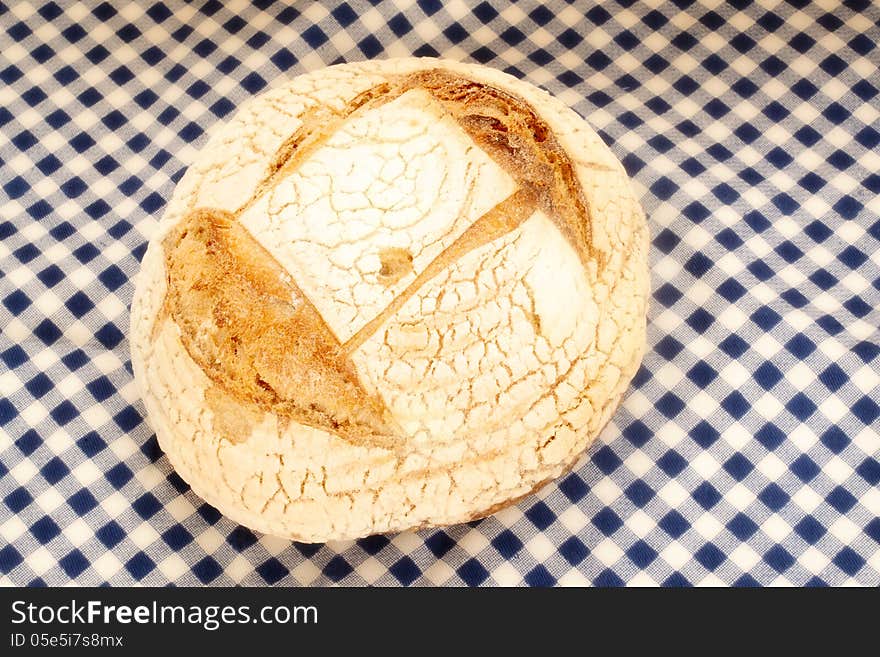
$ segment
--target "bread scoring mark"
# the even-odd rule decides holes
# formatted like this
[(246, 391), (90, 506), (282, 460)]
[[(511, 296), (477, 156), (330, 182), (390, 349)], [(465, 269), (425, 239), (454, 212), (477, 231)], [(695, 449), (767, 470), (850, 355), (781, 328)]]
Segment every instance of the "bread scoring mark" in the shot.
[(379, 250), (380, 269), (378, 273), (379, 281), (386, 287), (390, 287), (402, 278), (413, 271), (413, 256), (405, 249), (397, 247), (390, 247)]
[(238, 218), (262, 196), (273, 189), (277, 182), (294, 172), (306, 159), (326, 142), (341, 126), (345, 122), (357, 114), (389, 102), (403, 94), (407, 89), (392, 89), (388, 83), (381, 83), (364, 91), (351, 100), (340, 111), (325, 105), (316, 105), (300, 116), (301, 125), (281, 145), (272, 158), (262, 182), (258, 184), (250, 199), (237, 209), (234, 214)]
[[(593, 246), (589, 205), (570, 158), (545, 120), (540, 117), (526, 100), (510, 92), (460, 76), (447, 70), (437, 68), (394, 77), (357, 95), (340, 112), (324, 106), (313, 107), (301, 117), (302, 124), (280, 147), (271, 161), (265, 178), (249, 201), (235, 212), (237, 217), (273, 187), (275, 182), (291, 173), (347, 120), (356, 114), (386, 104), (412, 89), (422, 89), (432, 95), (479, 146), (521, 186), (535, 191), (539, 205), (550, 217), (579, 254), (586, 267), (588, 259), (594, 259), (602, 271), (608, 258)], [(585, 167), (607, 170), (604, 165), (586, 162)]]
[(343, 348), (347, 353), (353, 352), (396, 312), (429, 280), (457, 261), (464, 255), (514, 230), (535, 212), (537, 205), (536, 196), (531, 189), (520, 189), (479, 218), (436, 258), (381, 312), (344, 343)]
[(412, 74), (404, 78), (406, 84), (425, 89), (451, 113), (475, 142), (479, 145), (523, 187), (531, 189), (536, 193), (538, 204), (554, 222), (578, 253), (586, 267), (589, 258), (598, 259), (601, 270), (603, 257), (592, 249), (591, 222), (587, 200), (570, 159), (550, 127), (525, 100), (509, 92), (465, 78), (443, 69), (433, 69)]
[(169, 314), (179, 328), (183, 347), (222, 393), (212, 392), (206, 399), (229, 435), (245, 435), (244, 416), (232, 422), (223, 402), (229, 396), (256, 408), (331, 432), (353, 443), (390, 446), (395, 439), (395, 430), (381, 399), (364, 388), (353, 364), (314, 307), (285, 272), (230, 213), (219, 210), (198, 209), (183, 219), (164, 242), (167, 285), (166, 302)]

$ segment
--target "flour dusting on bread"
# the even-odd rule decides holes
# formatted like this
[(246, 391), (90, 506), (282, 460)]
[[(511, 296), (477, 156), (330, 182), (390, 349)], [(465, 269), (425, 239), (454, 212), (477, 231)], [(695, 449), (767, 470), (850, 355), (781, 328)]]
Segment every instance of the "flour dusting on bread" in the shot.
[(622, 166), (584, 119), (545, 92), (494, 69), (444, 60), (411, 58), (338, 65), (295, 78), (250, 101), (212, 136), (177, 188), (143, 262), (132, 306), (132, 359), (135, 375), (160, 444), (177, 471), (199, 494), (233, 520), (262, 532), (313, 542), (468, 521), (510, 504), (570, 468), (608, 422), (643, 356), (648, 285), (646, 223)]

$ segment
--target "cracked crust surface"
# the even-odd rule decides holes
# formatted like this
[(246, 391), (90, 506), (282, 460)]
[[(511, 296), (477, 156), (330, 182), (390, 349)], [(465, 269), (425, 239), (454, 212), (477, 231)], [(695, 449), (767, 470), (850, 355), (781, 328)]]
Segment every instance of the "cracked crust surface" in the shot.
[(647, 233), (644, 216), (620, 164), (585, 121), (549, 94), (485, 66), (412, 58), (338, 65), (293, 79), (250, 101), (215, 133), (182, 179), (145, 254), (132, 305), (132, 362), (152, 426), (171, 463), (193, 490), (232, 519), (262, 532), (313, 542), (466, 521), (493, 512), (565, 472), (608, 421), (642, 359), (647, 291)]

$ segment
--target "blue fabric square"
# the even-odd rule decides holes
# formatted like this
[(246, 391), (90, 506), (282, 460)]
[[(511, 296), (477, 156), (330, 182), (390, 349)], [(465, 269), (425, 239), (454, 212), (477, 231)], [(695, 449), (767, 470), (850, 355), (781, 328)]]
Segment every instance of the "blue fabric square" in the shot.
[(610, 569), (605, 569), (597, 575), (594, 581), (594, 586), (599, 587), (609, 588), (612, 587), (622, 587), (625, 583), (615, 572)]
[(733, 582), (733, 587), (742, 588), (751, 587), (749, 588), (760, 587), (760, 582), (750, 575), (746, 573)]
[(876, 543), (880, 544), (880, 518), (873, 518), (867, 525), (865, 531), (866, 535), (873, 539)]
[(738, 481), (743, 481), (754, 468), (752, 462), (740, 453), (736, 453), (729, 458), (723, 465), (724, 469), (734, 478)]
[(819, 466), (809, 457), (805, 454), (801, 454), (791, 465), (789, 469), (804, 482), (808, 482), (815, 478), (820, 471)]
[(550, 573), (545, 566), (540, 564), (527, 573), (524, 579), (529, 586), (536, 587), (549, 587), (555, 585), (557, 580)]
[(131, 406), (128, 406), (115, 415), (113, 419), (119, 427), (125, 431), (129, 431), (141, 423), (142, 419), (138, 411)]
[(69, 578), (75, 578), (83, 572), (89, 567), (89, 562), (79, 549), (74, 548), (73, 550), (59, 560), (59, 565)]
[(556, 516), (552, 511), (545, 503), (539, 501), (524, 513), (539, 529), (543, 530), (550, 526), (556, 520)]
[(679, 572), (675, 572), (662, 582), (663, 587), (668, 587), (681, 588), (694, 586), (691, 582)]
[[(853, 352), (855, 353), (866, 363), (872, 362), (880, 353), (880, 344), (876, 344), (866, 341), (861, 341), (853, 347)], [(878, 222), (878, 226), (880, 226), (880, 222)]]
[(607, 536), (611, 535), (619, 529), (623, 523), (622, 519), (611, 509), (606, 507), (601, 510), (593, 517), (592, 522), (601, 532)]
[(770, 451), (774, 450), (782, 444), (786, 439), (785, 433), (774, 424), (770, 423), (765, 423), (763, 427), (756, 432), (755, 438)]
[(672, 392), (667, 393), (656, 402), (655, 407), (668, 418), (672, 418), (678, 415), (685, 407), (684, 401)]
[(125, 337), (121, 330), (115, 325), (111, 323), (107, 323), (98, 330), (95, 334), (95, 336), (102, 345), (108, 349), (112, 350), (125, 339)]
[(391, 566), (389, 570), (401, 583), (408, 586), (417, 580), (421, 574), (421, 570), (411, 558), (404, 556)]
[(705, 333), (714, 321), (714, 319), (710, 313), (701, 308), (694, 311), (686, 320), (688, 324), (698, 333)]
[(45, 544), (49, 542), (54, 538), (61, 533), (61, 530), (55, 521), (49, 516), (43, 516), (30, 527), (30, 530), (33, 535), (41, 544)]
[(755, 372), (754, 377), (764, 390), (769, 390), (775, 386), (778, 382), (782, 380), (783, 376), (782, 372), (772, 363), (768, 361), (759, 366)]
[(794, 526), (795, 532), (803, 539), (810, 544), (816, 544), (827, 532), (826, 528), (813, 516), (806, 516)]
[(655, 351), (667, 360), (672, 360), (683, 350), (684, 346), (683, 344), (671, 336), (665, 336), (655, 347)]
[(354, 571), (350, 563), (341, 556), (337, 555), (331, 559), (323, 569), (323, 573), (332, 580), (338, 582)]
[(720, 437), (720, 432), (707, 422), (702, 420), (689, 431), (690, 436), (702, 449), (707, 449), (713, 445)]
[(836, 335), (844, 330), (844, 326), (836, 319), (830, 315), (821, 315), (816, 320), (816, 324), (830, 335)]
[(870, 484), (873, 486), (880, 484), (880, 462), (875, 458), (867, 458), (857, 467), (856, 472)]
[(20, 486), (16, 488), (4, 498), (4, 502), (9, 509), (15, 513), (19, 513), (33, 501), (33, 498), (29, 492), (24, 488)]
[[(743, 297), (747, 292), (746, 288), (741, 284), (732, 278), (729, 278), (718, 287), (717, 292), (729, 302), (734, 303)], [(735, 246), (729, 242), (725, 245), (729, 248), (735, 248)]]
[(654, 298), (667, 307), (670, 307), (676, 303), (683, 295), (677, 288), (669, 284), (663, 284), (654, 294)]
[(175, 524), (162, 533), (162, 538), (169, 547), (175, 550), (181, 550), (187, 545), (193, 541), (193, 537), (191, 533), (179, 524)]
[(847, 490), (841, 486), (837, 486), (830, 492), (826, 498), (827, 502), (840, 513), (844, 514), (850, 510), (857, 503), (857, 499)]
[(863, 558), (849, 546), (842, 549), (833, 559), (833, 563), (848, 575), (852, 577), (856, 575), (866, 563), (865, 559)]
[(111, 396), (116, 393), (115, 387), (106, 376), (102, 376), (89, 383), (85, 386), (97, 401), (103, 401), (107, 399)]
[(782, 317), (774, 309), (763, 306), (752, 313), (751, 317), (752, 321), (766, 331), (770, 331), (778, 324), (782, 321)]
[(819, 379), (831, 392), (838, 392), (849, 379), (846, 373), (840, 367), (837, 363), (832, 363), (819, 374)]
[(0, 548), (0, 573), (8, 574), (16, 567), (23, 562), (23, 558), (20, 552), (12, 545), (6, 545)]
[(695, 559), (709, 571), (715, 571), (726, 559), (725, 554), (716, 546), (709, 541), (694, 554)]
[(148, 492), (141, 496), (132, 503), (132, 507), (143, 519), (147, 520), (157, 513), (162, 508), (162, 504), (153, 494)]
[(68, 401), (64, 401), (49, 412), (54, 421), (63, 426), (73, 420), (78, 414), (76, 407)]
[(141, 551), (136, 554), (127, 561), (125, 565), (126, 570), (137, 580), (141, 580), (149, 575), (155, 569), (156, 565), (154, 561), (145, 553)]
[(577, 474), (569, 474), (560, 484), (560, 489), (571, 502), (576, 503), (585, 497), (589, 491), (589, 487), (585, 483)]
[(97, 432), (91, 431), (77, 441), (78, 446), (86, 456), (93, 457), (106, 447), (106, 443)]
[(740, 512), (735, 515), (727, 524), (727, 528), (735, 537), (741, 541), (745, 541), (752, 537), (758, 529), (758, 525), (748, 516), (744, 513)]
[(657, 461), (657, 465), (671, 478), (677, 476), (687, 465), (686, 461), (677, 451), (670, 449)]
[(610, 474), (620, 467), (622, 463), (621, 459), (619, 458), (609, 446), (603, 446), (593, 454), (592, 463), (602, 471), (606, 475)]
[(504, 530), (491, 541), (492, 546), (506, 559), (510, 559), (518, 553), (522, 549), (523, 545), (522, 541), (510, 530)]
[(690, 527), (690, 523), (677, 511), (673, 510), (668, 513), (660, 520), (659, 525), (664, 531), (674, 538), (678, 538), (686, 532)]
[(753, 210), (744, 215), (743, 219), (748, 226), (756, 233), (760, 233), (768, 229), (772, 223), (759, 211)]
[(56, 484), (62, 479), (70, 473), (70, 471), (66, 464), (57, 456), (50, 459), (39, 471), (49, 484)]
[(849, 444), (850, 440), (842, 430), (836, 426), (832, 426), (820, 436), (820, 440), (828, 449), (837, 454), (841, 453)]
[(734, 391), (722, 400), (721, 405), (723, 409), (736, 419), (742, 418), (751, 406), (747, 399), (738, 391)]
[(34, 452), (42, 443), (42, 439), (38, 433), (32, 429), (30, 429), (25, 432), (15, 442), (16, 447), (25, 455), (28, 456)]
[(635, 565), (643, 569), (649, 565), (657, 558), (658, 554), (652, 547), (642, 540), (638, 540), (627, 550), (626, 554)]
[(96, 533), (96, 536), (106, 547), (111, 548), (119, 544), (125, 537), (125, 532), (121, 526), (115, 521), (111, 520), (100, 528)]
[(12, 314), (19, 315), (31, 305), (32, 301), (25, 293), (20, 290), (16, 290), (5, 297), (2, 303)]
[(816, 404), (808, 397), (803, 393), (798, 392), (785, 406), (787, 410), (798, 419), (802, 422), (806, 421), (817, 409)]
[(445, 532), (439, 529), (436, 533), (426, 539), (426, 545), (436, 558), (441, 558), (449, 552), (456, 544), (454, 540)]
[(18, 417), (18, 412), (9, 400), (0, 397), (0, 425), (5, 425), (10, 423), (14, 418)]
[(880, 417), (880, 405), (867, 396), (862, 396), (852, 407), (852, 412), (863, 424), (870, 426)]
[(684, 207), (683, 214), (694, 223), (700, 223), (709, 217), (711, 213), (703, 204), (697, 201), (695, 201)]
[(773, 511), (778, 511), (784, 507), (788, 502), (790, 498), (786, 492), (775, 483), (770, 482), (761, 492), (758, 497), (767, 507)]
[(790, 264), (798, 260), (803, 257), (804, 253), (796, 246), (790, 240), (786, 240), (774, 249), (786, 262)]
[(583, 542), (577, 536), (572, 536), (561, 544), (559, 548), (560, 553), (572, 566), (576, 566), (582, 562), (589, 555), (589, 550)]
[(193, 566), (193, 572), (202, 584), (207, 584), (218, 578), (223, 572), (222, 568), (218, 562), (210, 556), (207, 556)]
[(288, 572), (284, 565), (274, 557), (272, 557), (256, 568), (258, 573), (268, 584), (275, 584), (286, 576)]
[(795, 561), (791, 554), (780, 545), (774, 545), (764, 556), (764, 561), (779, 573), (783, 573), (793, 565)]
[[(761, 260), (756, 260), (748, 265), (747, 269), (758, 279), (762, 281), (767, 281), (775, 276), (774, 270), (765, 262)], [(759, 309), (756, 313), (761, 311)]]
[(721, 498), (721, 494), (708, 482), (703, 482), (693, 491), (692, 496), (704, 509), (709, 510), (719, 502)]
[(49, 392), (53, 387), (52, 381), (43, 373), (39, 373), (25, 384), (25, 388), (36, 398), (40, 398)]
[(134, 474), (128, 466), (124, 463), (119, 463), (105, 473), (105, 477), (117, 490), (121, 488), (133, 478)]
[(642, 480), (637, 480), (626, 488), (624, 492), (627, 497), (638, 507), (644, 507), (655, 495), (655, 491)]
[(98, 503), (93, 494), (84, 488), (81, 489), (67, 500), (70, 507), (79, 515), (83, 516), (96, 507)]
[[(242, 552), (256, 543), (257, 539), (253, 532), (243, 527), (236, 527), (227, 538), (227, 542), (238, 552)], [(174, 543), (187, 544), (192, 541), (192, 536), (186, 529), (179, 525), (175, 525), (163, 534), (163, 539), (174, 549)]]
[(802, 334), (798, 334), (785, 344), (786, 348), (794, 355), (800, 359), (804, 359), (816, 350), (816, 345), (808, 338)]
[(457, 573), (468, 586), (476, 586), (482, 584), (488, 578), (489, 573), (481, 563), (475, 558), (469, 559), (457, 569)]

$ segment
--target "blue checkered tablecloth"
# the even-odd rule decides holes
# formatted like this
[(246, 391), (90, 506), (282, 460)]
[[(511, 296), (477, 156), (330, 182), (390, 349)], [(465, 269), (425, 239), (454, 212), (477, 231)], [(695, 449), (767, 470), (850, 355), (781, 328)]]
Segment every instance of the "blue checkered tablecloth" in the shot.
[[(0, 584), (43, 584), (492, 584), (880, 584), (880, 19), (880, 5), (869, 0), (701, 3), (675, 2), (374, 2), (82, 3), (33, 1), (0, 5)], [(647, 355), (630, 392), (611, 423), (572, 473), (500, 514), (466, 525), (323, 545), (306, 545), (253, 534), (205, 504), (173, 473), (147, 423), (132, 378), (126, 334), (133, 275), (172, 190), (211, 128), (275, 80), (335, 62), (414, 54), (486, 63), (543, 86), (590, 119), (632, 176), (652, 228), (653, 289)]]

